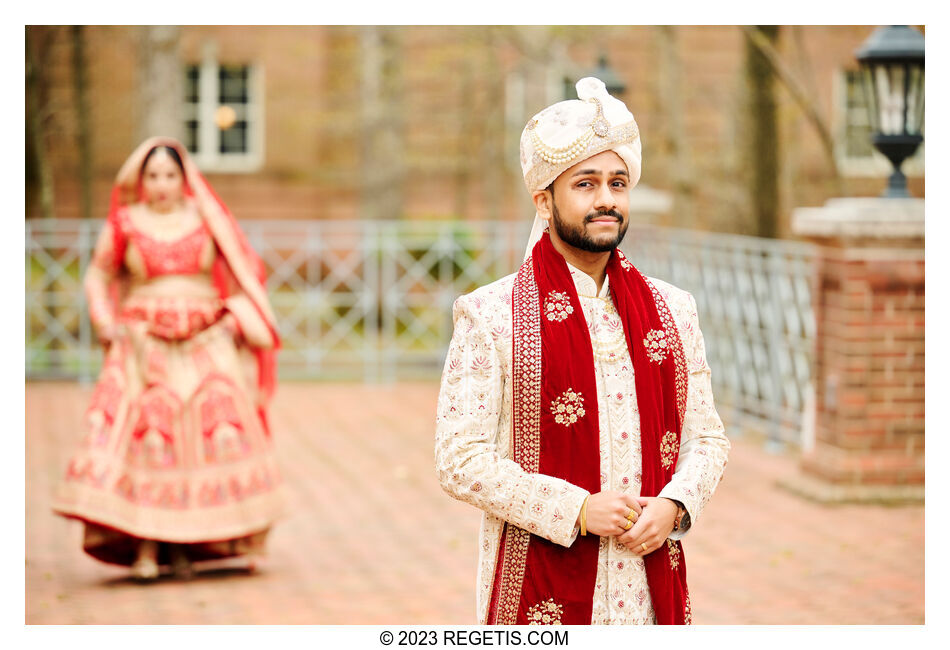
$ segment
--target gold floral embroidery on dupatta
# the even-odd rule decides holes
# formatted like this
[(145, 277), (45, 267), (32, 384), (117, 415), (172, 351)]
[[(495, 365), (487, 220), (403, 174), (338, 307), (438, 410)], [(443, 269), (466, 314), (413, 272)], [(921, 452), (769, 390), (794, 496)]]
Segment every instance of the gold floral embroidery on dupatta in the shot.
[(576, 422), (587, 413), (583, 407), (584, 398), (581, 393), (576, 392), (572, 389), (569, 389), (551, 403), (551, 411), (555, 416), (555, 422), (566, 427)]
[(678, 568), (681, 555), (680, 549), (677, 543), (668, 537), (667, 542), (670, 566), (672, 570), (676, 570)]
[(552, 598), (537, 604), (529, 608), (526, 617), (529, 625), (561, 625), (561, 619), (563, 615), (563, 607), (555, 602)]
[(662, 362), (667, 358), (668, 350), (668, 340), (665, 330), (658, 329), (648, 331), (646, 338), (643, 341), (648, 356), (651, 361), (658, 364)]
[(618, 260), (621, 266), (625, 271), (629, 271), (634, 268), (632, 264), (620, 250), (617, 250)]
[(677, 455), (678, 447), (678, 437), (676, 433), (672, 431), (667, 431), (662, 438), (660, 447), (661, 463), (664, 469), (668, 469), (673, 463)]
[(564, 292), (550, 291), (546, 299), (544, 309), (547, 320), (554, 322), (561, 322), (565, 320), (574, 312), (574, 308), (570, 303), (570, 299), (567, 293)]

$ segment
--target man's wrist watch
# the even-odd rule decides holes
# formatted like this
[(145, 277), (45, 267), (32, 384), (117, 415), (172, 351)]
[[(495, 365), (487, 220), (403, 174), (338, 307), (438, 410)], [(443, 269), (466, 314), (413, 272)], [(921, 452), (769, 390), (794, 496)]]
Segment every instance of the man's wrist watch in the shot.
[(676, 516), (674, 520), (673, 531), (674, 532), (681, 530), (683, 522), (684, 517), (686, 517), (688, 523), (688, 514), (685, 508), (682, 503), (677, 500), (672, 500), (677, 508), (677, 512)]

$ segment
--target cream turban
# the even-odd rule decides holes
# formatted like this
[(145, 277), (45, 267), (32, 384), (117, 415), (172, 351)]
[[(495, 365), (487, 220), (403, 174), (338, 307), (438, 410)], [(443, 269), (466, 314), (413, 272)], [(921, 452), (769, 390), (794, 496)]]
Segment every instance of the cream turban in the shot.
[[(528, 123), (522, 133), (520, 145), (520, 156), (525, 184), (530, 192), (545, 189), (563, 172), (578, 163), (604, 151), (611, 150), (617, 153), (625, 163), (629, 174), (631, 188), (639, 181), (641, 170), (641, 145), (638, 127), (634, 118), (623, 102), (609, 95), (603, 82), (595, 77), (586, 77), (576, 83), (578, 99), (559, 102), (540, 111)], [(546, 224), (537, 214), (526, 252), (526, 258), (540, 237)]]

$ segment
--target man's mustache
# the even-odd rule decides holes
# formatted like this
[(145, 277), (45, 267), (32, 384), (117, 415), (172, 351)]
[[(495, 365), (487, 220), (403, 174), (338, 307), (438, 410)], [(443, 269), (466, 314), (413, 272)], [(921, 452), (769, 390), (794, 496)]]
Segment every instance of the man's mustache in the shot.
[(599, 211), (595, 213), (588, 214), (585, 218), (585, 223), (589, 223), (595, 219), (605, 216), (611, 216), (617, 219), (621, 224), (624, 220), (624, 216), (614, 209), (604, 211)]

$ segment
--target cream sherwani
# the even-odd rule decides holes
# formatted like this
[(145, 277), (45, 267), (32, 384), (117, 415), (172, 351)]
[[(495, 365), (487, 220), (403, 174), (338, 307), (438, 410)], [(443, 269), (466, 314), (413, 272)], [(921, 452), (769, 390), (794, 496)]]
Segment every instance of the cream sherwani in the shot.
[[(511, 275), (459, 298), (454, 305), (454, 332), (444, 368), (438, 406), (435, 458), (440, 484), (451, 495), (485, 511), (480, 532), (476, 606), (479, 622), (486, 622), (499, 543), (505, 520), (563, 546), (571, 546), (578, 533), (576, 522), (587, 491), (556, 477), (527, 473), (511, 459), (512, 405), (512, 289), (516, 275)], [(640, 428), (633, 371), (620, 320), (611, 300), (607, 280), (598, 295), (594, 279), (569, 265), (592, 340), (599, 410), (601, 489), (639, 495), (641, 486)], [(670, 536), (678, 539), (697, 520), (722, 476), (730, 447), (714, 405), (707, 362), (694, 299), (689, 293), (651, 277), (650, 281), (666, 300), (681, 335), (689, 373), (687, 408), (675, 474), (659, 495), (681, 501), (689, 514), (684, 529)], [(654, 617), (643, 561), (612, 538), (601, 538), (591, 623), (652, 624)]]

